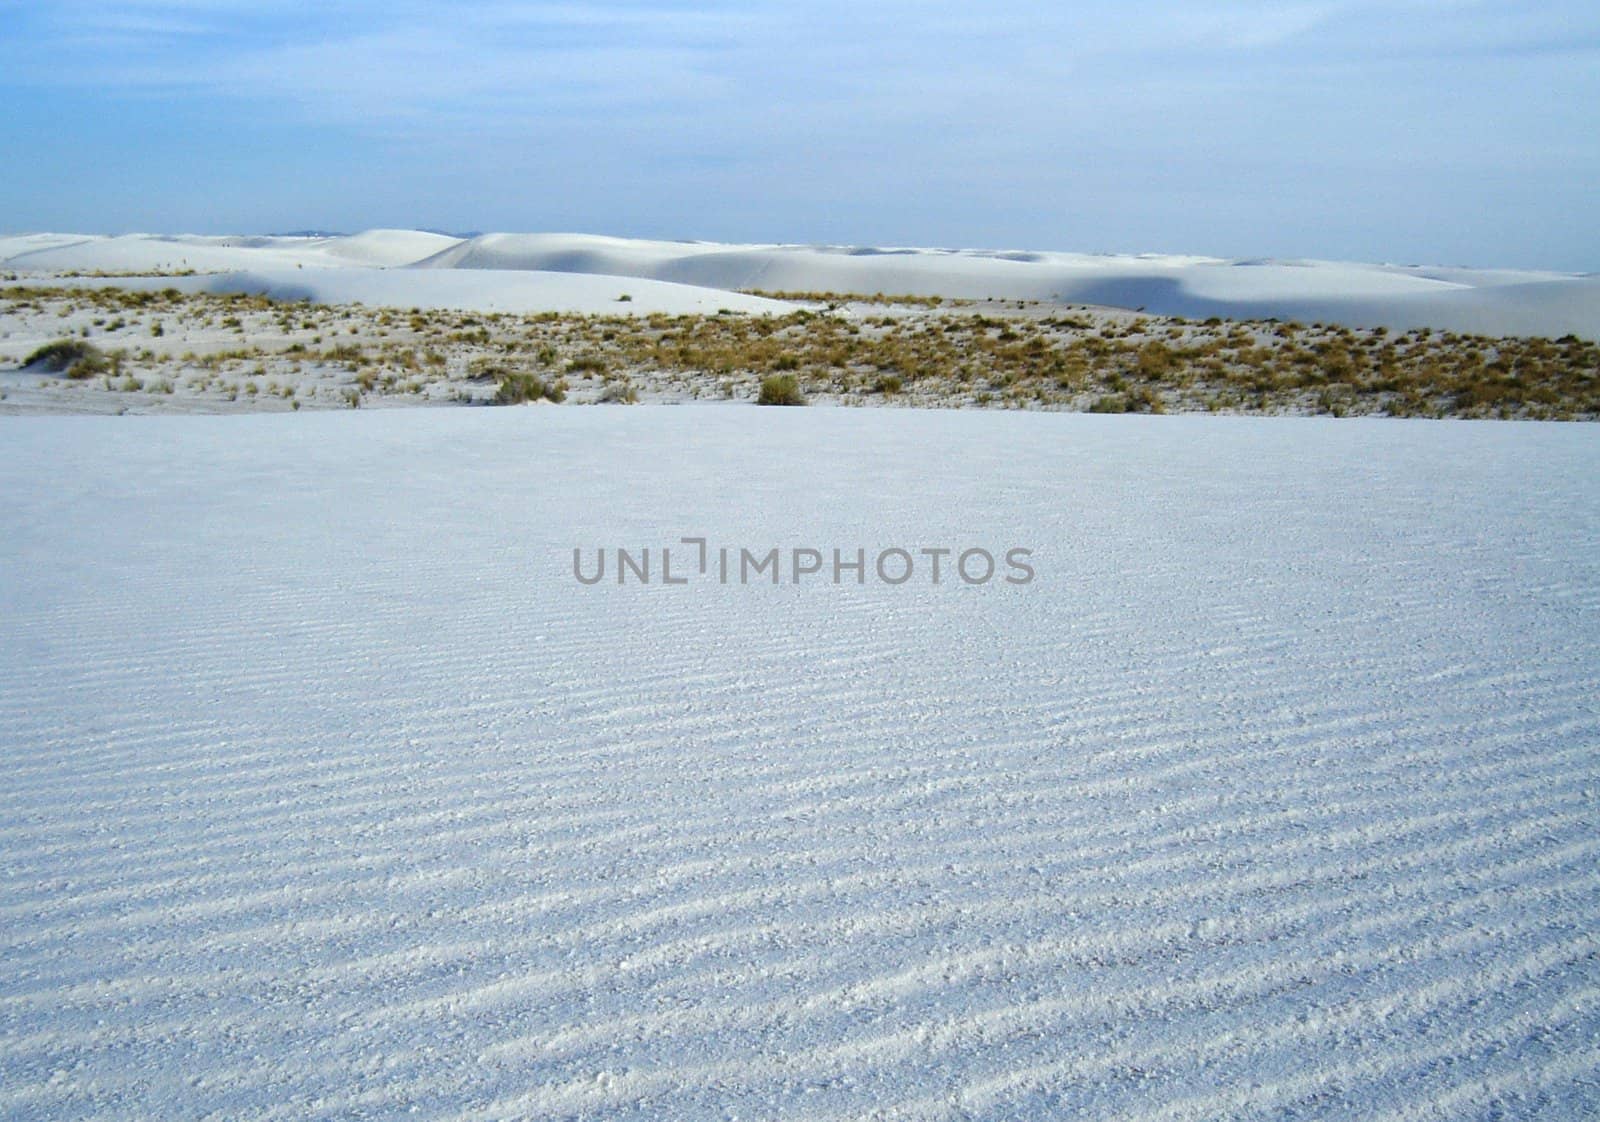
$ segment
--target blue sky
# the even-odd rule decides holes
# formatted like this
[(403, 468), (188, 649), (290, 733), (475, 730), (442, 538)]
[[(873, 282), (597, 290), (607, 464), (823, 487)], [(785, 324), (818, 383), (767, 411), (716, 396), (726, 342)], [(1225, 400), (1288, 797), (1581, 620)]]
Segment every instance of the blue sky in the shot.
[(1291, 256), (1600, 270), (1600, 5), (1588, 2), (1137, 2), (1116, 4), (669, 0), (594, 3), (206, 0), (0, 0), (1, 230), (238, 232), (412, 226), (459, 230), (565, 230), (661, 237)]

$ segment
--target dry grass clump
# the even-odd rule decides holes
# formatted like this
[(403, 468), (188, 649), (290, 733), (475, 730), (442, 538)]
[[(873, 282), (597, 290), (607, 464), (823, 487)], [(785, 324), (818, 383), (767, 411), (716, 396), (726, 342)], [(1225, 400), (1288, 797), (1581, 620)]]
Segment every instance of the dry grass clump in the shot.
[(76, 339), (61, 339), (42, 346), (30, 353), (22, 362), (23, 370), (51, 373), (64, 373), (68, 379), (85, 380), (108, 371), (112, 365), (101, 351), (91, 343)]
[(784, 406), (801, 406), (806, 404), (806, 399), (796, 378), (789, 374), (773, 374), (762, 379), (756, 403), (761, 405)]
[(546, 382), (537, 375), (527, 372), (508, 372), (501, 376), (493, 400), (497, 405), (511, 405), (540, 400), (545, 400), (558, 403), (566, 399), (566, 390), (562, 382)]
[(798, 303), (819, 303), (837, 307), (847, 303), (892, 305), (910, 307), (938, 308), (944, 306), (958, 307), (972, 305), (972, 300), (950, 299), (936, 295), (896, 294), (890, 295), (882, 293), (866, 294), (849, 294), (824, 291), (741, 289), (742, 294)]
[(631, 381), (623, 379), (607, 383), (601, 391), (598, 399), (601, 403), (624, 404), (636, 404), (639, 400), (638, 391)]

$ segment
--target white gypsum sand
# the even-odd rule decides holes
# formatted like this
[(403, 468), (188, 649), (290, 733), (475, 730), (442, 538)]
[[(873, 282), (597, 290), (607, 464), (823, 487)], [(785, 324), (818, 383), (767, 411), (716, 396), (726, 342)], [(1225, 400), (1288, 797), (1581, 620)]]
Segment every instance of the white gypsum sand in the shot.
[[(882, 1118), (1581, 1117), (1593, 1107), (1600, 1054), (1600, 757), (1600, 443), (1592, 426), (688, 407), (623, 410), (426, 410), (235, 417), (0, 418), (0, 962), (0, 1115), (22, 1118)], [(572, 548), (673, 546), (683, 534), (748, 548), (1031, 547), (1038, 577), (1030, 586), (785, 584), (581, 587), (570, 574)]]
[(793, 304), (741, 293), (639, 278), (524, 271), (492, 273), (465, 271), (424, 271), (346, 267), (274, 267), (190, 275), (27, 277), (27, 283), (145, 291), (172, 289), (188, 294), (206, 293), (259, 295), (278, 300), (340, 305), (358, 304), (398, 309), (445, 309), (523, 314), (549, 312), (583, 315), (715, 314), (721, 311), (779, 315), (794, 309)]
[[(704, 243), (638, 240), (578, 234), (488, 234), (466, 239), (409, 231), (381, 230), (345, 237), (249, 237), (34, 235), (0, 237), (0, 268), (36, 276), (60, 271), (244, 273), (253, 291), (287, 283), (282, 270), (336, 269), (353, 274), (392, 269), (404, 272), (376, 280), (316, 278), (298, 283), (317, 299), (378, 301), (393, 306), (497, 307), (507, 310), (571, 310), (591, 295), (563, 296), (561, 282), (538, 279), (554, 273), (670, 282), (693, 289), (908, 294), (972, 299), (999, 298), (1103, 305), (1192, 317), (1272, 318), (1406, 329), (1420, 327), (1490, 335), (1600, 336), (1600, 277), (1552, 272), (1289, 260), (1243, 260), (1190, 256)], [(641, 295), (638, 312), (684, 310), (685, 292), (662, 292), (659, 306)], [(418, 280), (410, 274), (440, 271), (477, 274), (475, 283)], [(695, 308), (716, 307), (717, 297), (702, 293)], [(602, 302), (615, 296), (603, 283), (593, 294)], [(317, 285), (331, 285), (327, 296), (316, 295)]]

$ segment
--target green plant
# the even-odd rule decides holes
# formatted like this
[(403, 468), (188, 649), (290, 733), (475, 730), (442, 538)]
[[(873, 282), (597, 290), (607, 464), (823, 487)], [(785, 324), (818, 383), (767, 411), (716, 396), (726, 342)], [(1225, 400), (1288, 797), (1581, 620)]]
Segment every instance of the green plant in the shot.
[(806, 400), (795, 377), (789, 374), (773, 374), (762, 379), (757, 400), (759, 405), (794, 406), (806, 405)]

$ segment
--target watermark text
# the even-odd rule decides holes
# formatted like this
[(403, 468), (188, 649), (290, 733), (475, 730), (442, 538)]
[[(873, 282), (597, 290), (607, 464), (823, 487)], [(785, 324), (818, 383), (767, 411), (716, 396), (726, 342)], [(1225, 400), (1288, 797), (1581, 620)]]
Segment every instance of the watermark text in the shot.
[(886, 548), (756, 547), (716, 544), (706, 537), (684, 537), (672, 546), (572, 548), (571, 575), (580, 585), (593, 586), (601, 584), (683, 586), (698, 582), (725, 585), (829, 584), (834, 585), (1030, 585), (1036, 578), (1032, 548), (892, 546)]

